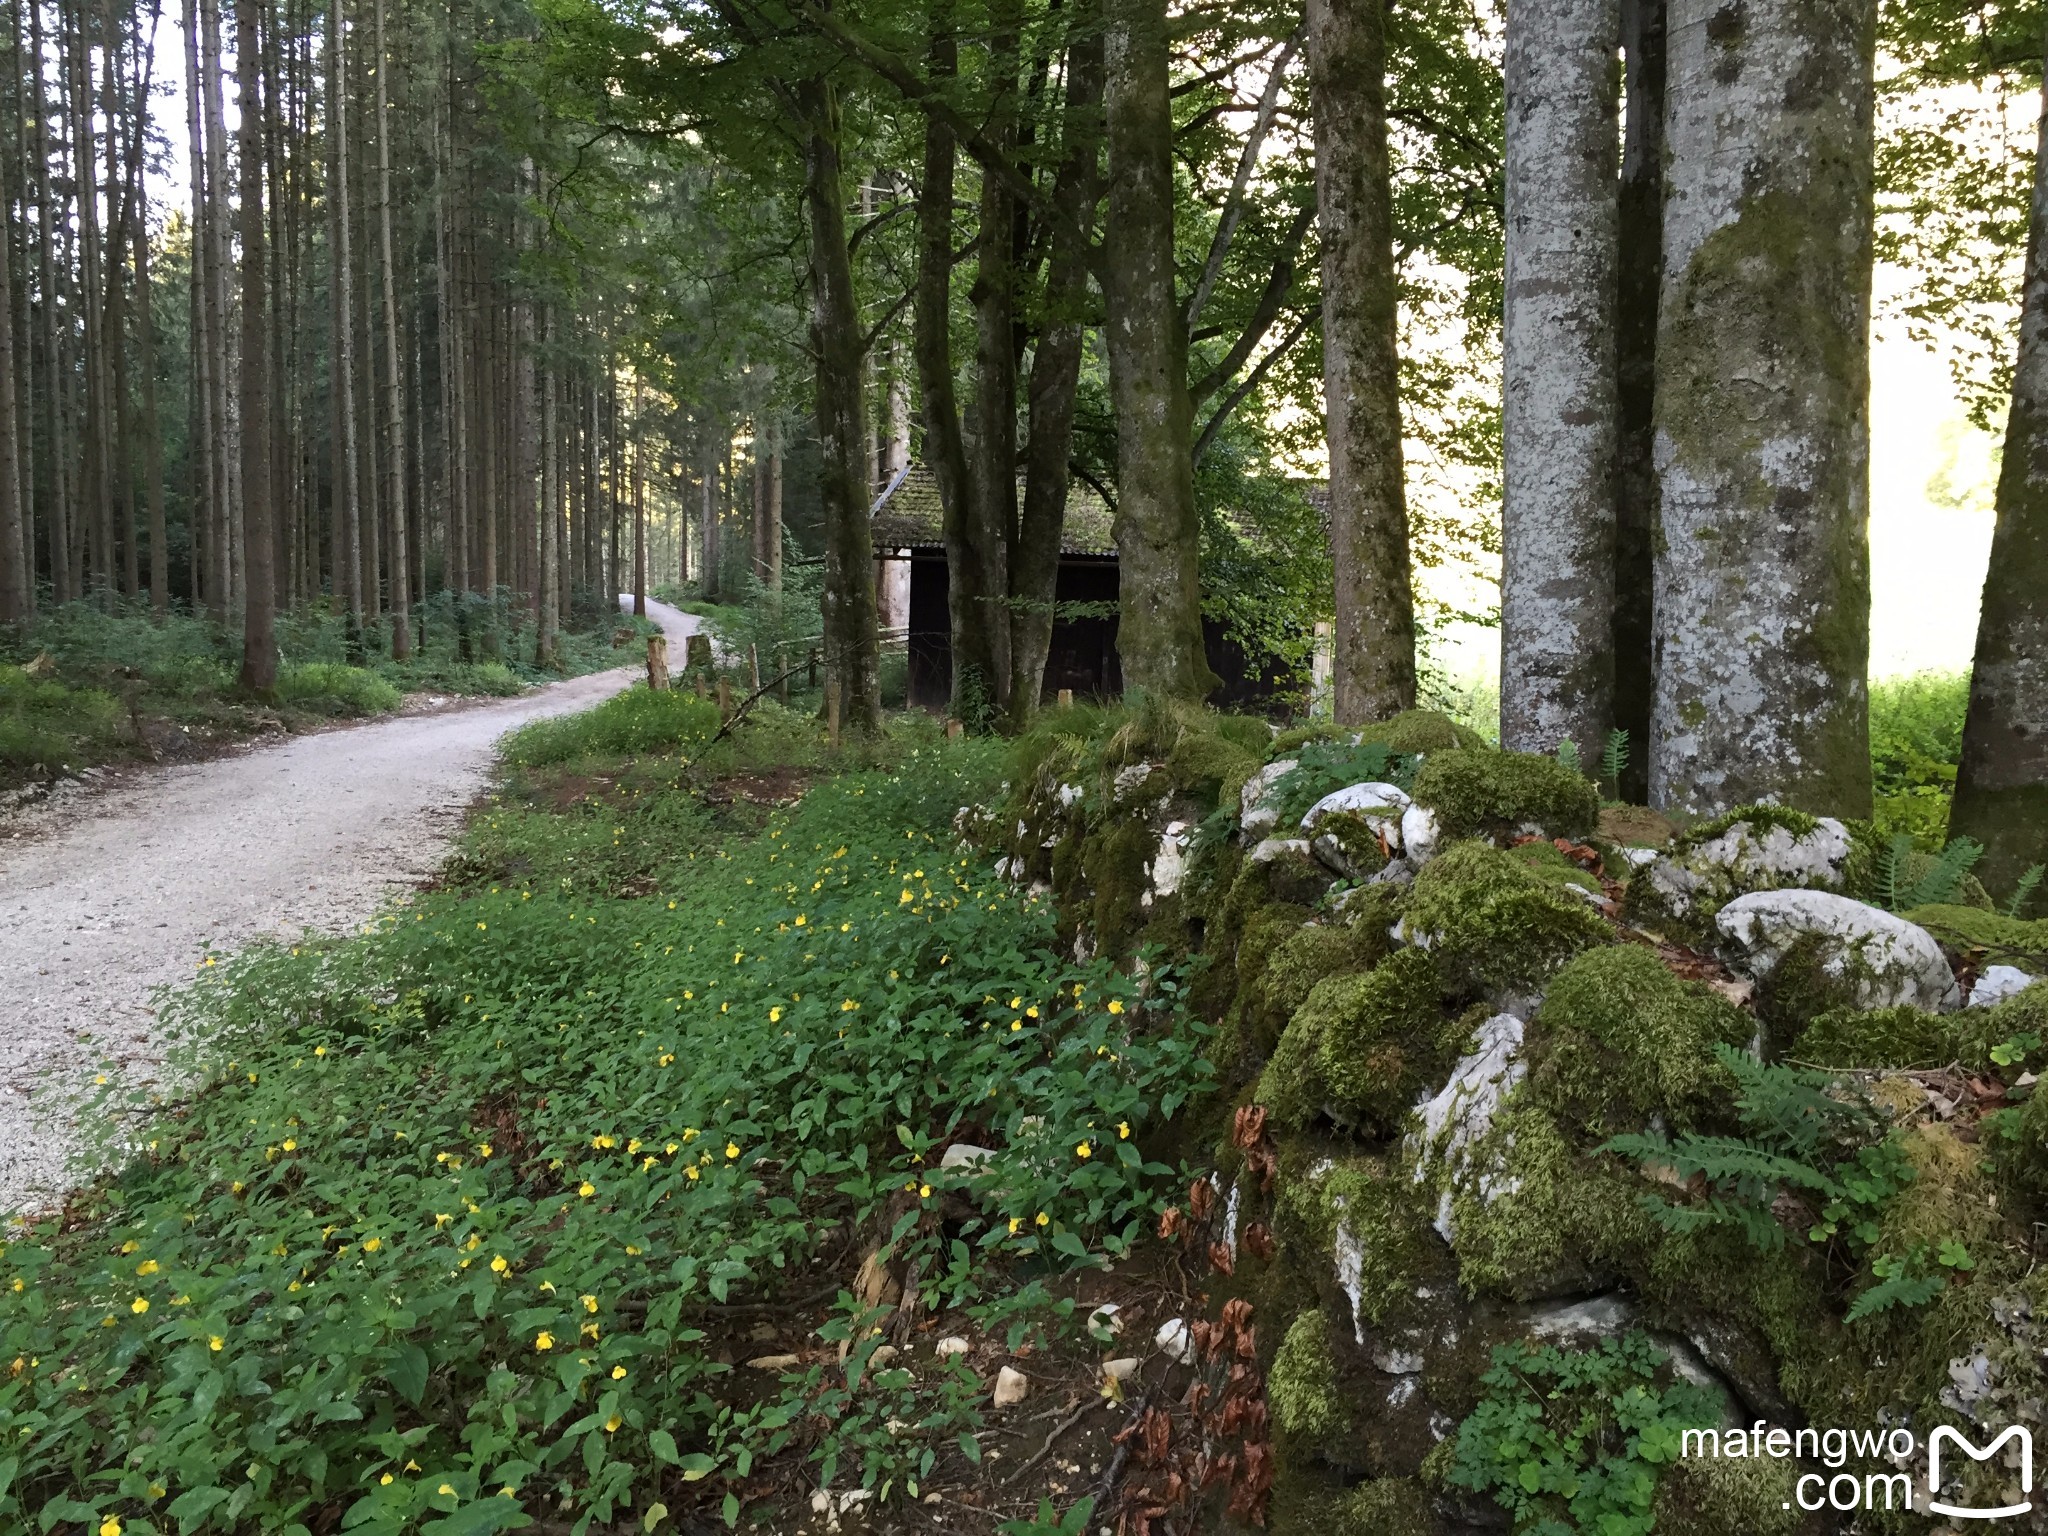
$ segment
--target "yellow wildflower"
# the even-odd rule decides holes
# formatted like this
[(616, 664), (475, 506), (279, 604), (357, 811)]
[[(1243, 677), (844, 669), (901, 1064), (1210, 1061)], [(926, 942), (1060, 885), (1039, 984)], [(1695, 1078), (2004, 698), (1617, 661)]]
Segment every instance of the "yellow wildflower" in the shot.
[(538, 1333), (535, 1340), (535, 1347), (537, 1351), (546, 1351), (552, 1349), (555, 1341), (551, 1332), (544, 1330)]

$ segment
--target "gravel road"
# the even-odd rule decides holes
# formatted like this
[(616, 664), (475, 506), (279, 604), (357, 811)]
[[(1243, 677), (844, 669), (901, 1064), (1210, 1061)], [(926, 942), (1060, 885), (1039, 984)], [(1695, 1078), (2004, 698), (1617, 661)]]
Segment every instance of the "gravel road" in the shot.
[[(487, 784), (496, 739), (517, 725), (593, 705), (629, 684), (634, 673), (621, 669), (556, 683), (516, 698), (436, 715), (404, 717), (294, 739), (217, 761), (137, 772), (62, 811), (47, 833), (0, 845), (0, 1138), (0, 1213), (40, 1203), (65, 1187), (69, 1089), (89, 1079), (102, 1058), (137, 1064), (154, 1060), (152, 992), (190, 976), (208, 948), (223, 953), (256, 936), (349, 930), (370, 919), (393, 893), (435, 871), (468, 805)], [(672, 663), (678, 665), (698, 619), (651, 600), (648, 609), (669, 634)]]

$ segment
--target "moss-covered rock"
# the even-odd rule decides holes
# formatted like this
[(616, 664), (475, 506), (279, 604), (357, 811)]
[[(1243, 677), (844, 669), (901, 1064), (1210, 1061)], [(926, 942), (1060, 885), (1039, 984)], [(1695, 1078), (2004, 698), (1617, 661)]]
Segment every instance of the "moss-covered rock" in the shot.
[(1378, 743), (1395, 752), (1409, 754), (1432, 754), (1458, 749), (1491, 750), (1477, 732), (1434, 710), (1412, 708), (1385, 721), (1365, 725), (1357, 734), (1361, 743)]
[(1326, 1319), (1319, 1308), (1310, 1308), (1293, 1321), (1277, 1353), (1267, 1381), (1267, 1399), (1274, 1421), (1283, 1434), (1313, 1451), (1349, 1434), (1353, 1426), (1352, 1409), (1342, 1388), (1331, 1349)]
[(1389, 848), (1379, 829), (1364, 816), (1350, 810), (1327, 813), (1316, 820), (1311, 838), (1311, 847), (1317, 858), (1337, 875), (1356, 881), (1364, 880), (1384, 869), (1390, 858)]
[(1552, 980), (1529, 1031), (1530, 1092), (1566, 1125), (1592, 1140), (1643, 1128), (1654, 1115), (1674, 1130), (1698, 1126), (1724, 1106), (1733, 1081), (1715, 1056), (1716, 1045), (1746, 1047), (1755, 1032), (1754, 1020), (1707, 986), (1676, 977), (1649, 948), (1618, 944), (1592, 950), (1568, 962)]
[(1426, 1193), (1401, 1163), (1368, 1156), (1319, 1154), (1309, 1161), (1291, 1158), (1284, 1162), (1277, 1209), (1282, 1239), (1295, 1262), (1341, 1293), (1355, 1329), (1408, 1322), (1417, 1289), (1428, 1285), (1442, 1250), (1430, 1231)]
[[(1394, 947), (1387, 929), (1398, 913), (1388, 913), (1392, 903), (1376, 900), (1346, 912), (1346, 922), (1299, 925), (1277, 941), (1268, 928), (1260, 935), (1271, 947), (1259, 958), (1255, 980), (1242, 993), (1241, 1004), (1249, 1042), (1263, 1053), (1270, 1052), (1284, 1028), (1320, 981), (1367, 972), (1388, 956)], [(1248, 947), (1240, 947), (1240, 971), (1244, 966)], [(1267, 912), (1301, 910), (1268, 908)]]
[(1951, 903), (1918, 907), (1905, 914), (1907, 920), (1929, 931), (1947, 950), (1976, 959), (1979, 965), (2010, 964), (2039, 975), (2048, 969), (2048, 919), (2026, 920), (2011, 918), (1984, 906)]
[[(2030, 1035), (2048, 1042), (2048, 980), (2042, 980), (1990, 1007), (1967, 1008), (1950, 1017), (1957, 1053), (1963, 1065), (1981, 1073), (1997, 1066), (1990, 1054), (1993, 1049)], [(2029, 1059), (2037, 1063), (2040, 1053), (2037, 1049)]]
[(1596, 897), (1604, 896), (1604, 891), (1598, 875), (1570, 858), (1551, 842), (1538, 839), (1516, 844), (1505, 851), (1545, 882), (1555, 886), (1573, 886)]
[(1614, 940), (1613, 931), (1586, 901), (1542, 879), (1521, 861), (1480, 841), (1455, 843), (1422, 869), (1410, 890), (1404, 921), (1407, 936), (1430, 949), (1447, 990), (1466, 995), (1528, 991), (1541, 985), (1556, 968), (1580, 952)]
[(1656, 860), (1629, 882), (1623, 912), (1632, 923), (1696, 945), (1711, 941), (1714, 918), (1728, 901), (1753, 892), (1794, 888), (1840, 892), (1848, 890), (1871, 860), (1867, 830), (1771, 803), (1744, 806), (1690, 828), (1665, 857)]
[(1429, 1491), (1418, 1478), (1371, 1478), (1348, 1489), (1284, 1483), (1276, 1487), (1270, 1529), (1281, 1536), (1407, 1536), (1430, 1536), (1440, 1528), (1433, 1519)]
[(1949, 1017), (1910, 1007), (1895, 1007), (1872, 1010), (1839, 1010), (1819, 1015), (1801, 1032), (1787, 1054), (1794, 1060), (1811, 1065), (1836, 1068), (1894, 1068), (1938, 1066), (1956, 1056), (1957, 1038)]
[(1805, 1469), (1793, 1460), (1765, 1457), (1723, 1460), (1717, 1457), (1683, 1457), (1662, 1468), (1653, 1506), (1656, 1529), (1689, 1536), (1796, 1536), (1825, 1529), (1816, 1517), (1801, 1510), (1795, 1497), (1797, 1476)]
[(1434, 813), (1442, 837), (1500, 836), (1533, 824), (1552, 837), (1585, 838), (1597, 828), (1600, 808), (1598, 788), (1584, 775), (1549, 756), (1488, 750), (1471, 750), (1431, 754), (1416, 776), (1411, 798)]
[(1364, 974), (1329, 977), (1316, 983), (1288, 1023), (1259, 1082), (1258, 1099), (1281, 1125), (1307, 1126), (1321, 1113), (1366, 1135), (1381, 1138), (1398, 1132), (1418, 1092), (1455, 1054), (1439, 1003), (1436, 966), (1427, 954), (1405, 949)]

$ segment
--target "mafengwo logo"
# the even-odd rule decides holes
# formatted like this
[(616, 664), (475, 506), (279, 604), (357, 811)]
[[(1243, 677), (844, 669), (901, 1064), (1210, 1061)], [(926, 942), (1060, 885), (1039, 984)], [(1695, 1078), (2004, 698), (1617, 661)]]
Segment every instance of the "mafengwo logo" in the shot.
[[(1975, 1461), (1986, 1462), (2010, 1441), (2018, 1440), (2020, 1493), (2030, 1496), (2032, 1489), (2032, 1445), (2030, 1431), (2021, 1425), (2010, 1426), (1981, 1449), (1951, 1427), (1943, 1425), (1933, 1429), (1928, 1441), (1928, 1487), (1939, 1491), (1942, 1481), (1942, 1458), (1944, 1446), (1949, 1445)], [(1929, 1512), (1956, 1518), (1994, 1520), (2017, 1517), (2031, 1512), (2031, 1501), (2029, 1496), (2016, 1503), (1990, 1509), (1954, 1505), (1931, 1499), (1928, 1505)]]

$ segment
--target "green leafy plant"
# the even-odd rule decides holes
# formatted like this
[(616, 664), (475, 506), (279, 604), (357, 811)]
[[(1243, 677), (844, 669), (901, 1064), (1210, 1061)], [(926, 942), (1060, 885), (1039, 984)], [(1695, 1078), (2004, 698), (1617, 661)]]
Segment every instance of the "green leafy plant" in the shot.
[(1041, 1498), (1036, 1514), (1032, 1518), (1008, 1521), (997, 1527), (1002, 1536), (1085, 1536), (1094, 1505), (1093, 1497), (1083, 1499), (1061, 1516), (1049, 1499)]
[(1486, 1395), (1459, 1427), (1448, 1479), (1453, 1485), (1489, 1495), (1511, 1515), (1517, 1536), (1646, 1536), (1654, 1527), (1653, 1505), (1660, 1469), (1678, 1458), (1683, 1430), (1716, 1425), (1721, 1407), (1708, 1391), (1668, 1372), (1668, 1356), (1638, 1332), (1575, 1351), (1520, 1343), (1497, 1346), (1481, 1382)]
[(1558, 762), (1572, 772), (1582, 772), (1581, 758), (1577, 745), (1568, 738), (1559, 742), (1555, 755)]
[(1354, 784), (1373, 781), (1392, 783), (1405, 790), (1411, 787), (1416, 763), (1412, 756), (1390, 751), (1384, 744), (1369, 742), (1357, 745), (1342, 739), (1309, 741), (1294, 752), (1296, 766), (1281, 777), (1275, 786), (1281, 826), (1294, 826), (1310, 808), (1332, 791)]
[(1621, 794), (1621, 782), (1630, 762), (1630, 738), (1627, 729), (1617, 727), (1609, 731), (1603, 747), (1600, 769), (1600, 783), (1617, 801)]
[(2004, 915), (2017, 919), (2021, 917), (2027, 905), (2048, 874), (2048, 864), (2036, 864), (2025, 870), (2017, 881), (2013, 892), (2003, 909)]
[(582, 757), (670, 752), (687, 744), (707, 741), (719, 726), (716, 705), (681, 691), (659, 691), (638, 687), (621, 692), (590, 711), (532, 723), (509, 736), (503, 748), (507, 761), (523, 766), (558, 764)]
[(1915, 870), (1921, 854), (1913, 838), (1905, 833), (1895, 833), (1878, 855), (1877, 886), (1882, 905), (1895, 912), (1909, 911), (1920, 906), (1949, 902), (1955, 898), (1965, 878), (1984, 855), (1984, 846), (1971, 838), (1959, 837), (1948, 841), (1929, 868)]

